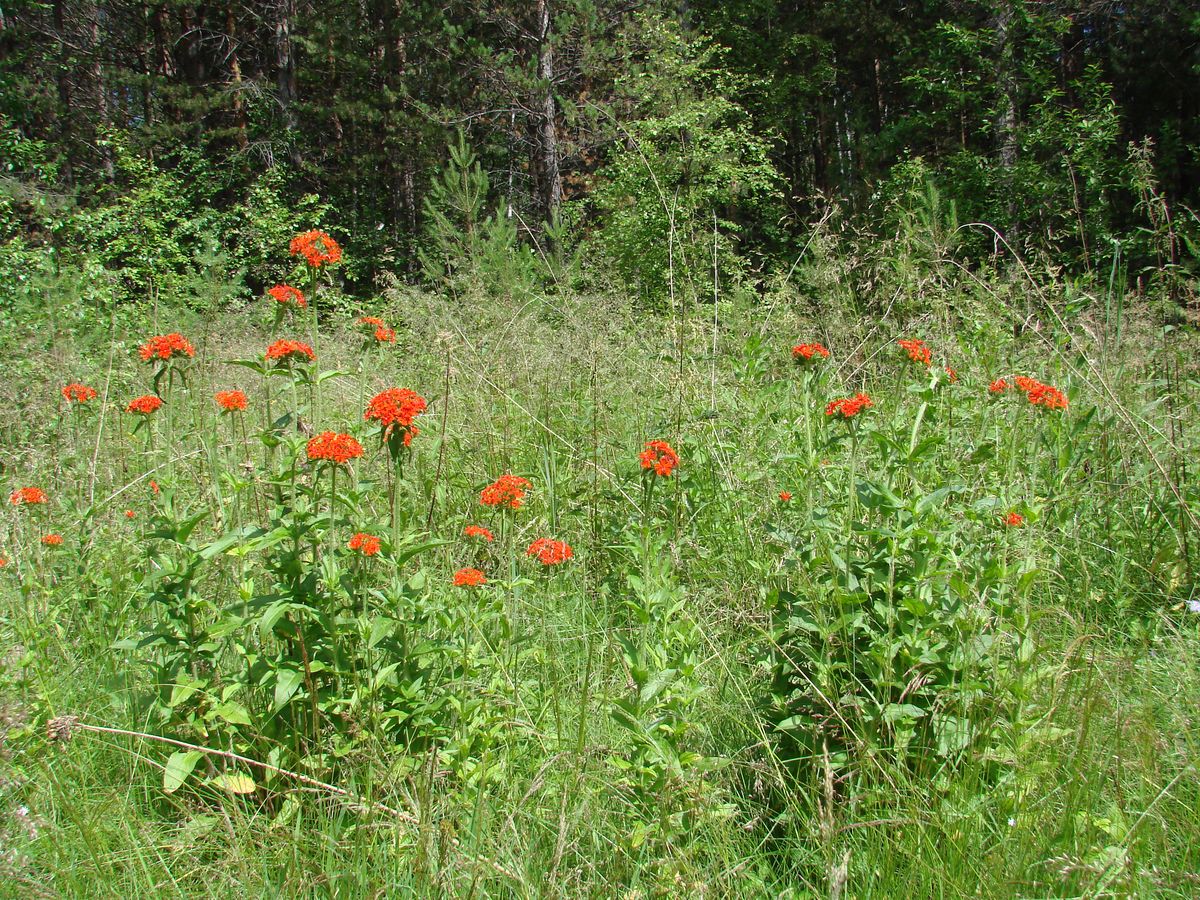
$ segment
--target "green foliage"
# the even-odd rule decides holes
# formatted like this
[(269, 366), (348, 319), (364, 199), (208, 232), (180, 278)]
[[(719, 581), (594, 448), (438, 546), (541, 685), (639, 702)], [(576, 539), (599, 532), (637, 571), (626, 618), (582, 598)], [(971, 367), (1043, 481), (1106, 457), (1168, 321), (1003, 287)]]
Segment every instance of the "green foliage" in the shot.
[(496, 295), (528, 292), (534, 281), (534, 261), (530, 249), (519, 243), (515, 221), (498, 208), (489, 216), (490, 184), (475, 154), (468, 146), (463, 132), (459, 130), (456, 143), (449, 146), (450, 157), (439, 177), (432, 182), (425, 200), (426, 244), (418, 251), (426, 278), (432, 283), (458, 293), (472, 284)]
[(589, 237), (601, 257), (650, 308), (664, 308), (672, 302), (707, 302), (714, 294), (714, 276), (725, 286), (751, 277), (752, 259), (739, 243), (746, 230), (764, 226), (779, 214), (781, 181), (769, 158), (767, 142), (754, 133), (745, 110), (729, 99), (731, 82), (708, 70), (719, 51), (704, 41), (689, 42), (664, 23), (647, 18), (639, 37), (652, 45), (656, 71), (635, 71), (619, 81), (620, 90), (636, 100), (640, 114), (622, 126), (622, 144), (598, 174), (598, 187), (586, 203), (600, 223)]

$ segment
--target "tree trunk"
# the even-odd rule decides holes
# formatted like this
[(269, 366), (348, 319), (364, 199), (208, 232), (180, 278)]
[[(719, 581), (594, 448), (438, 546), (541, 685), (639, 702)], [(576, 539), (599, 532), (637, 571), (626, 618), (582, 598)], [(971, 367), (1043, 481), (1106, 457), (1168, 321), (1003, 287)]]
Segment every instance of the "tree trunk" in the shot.
[(60, 109), (58, 111), (58, 132), (63, 161), (62, 172), (63, 182), (69, 186), (74, 184), (73, 155), (73, 124), (74, 114), (70, 75), (71, 63), (66, 36), (65, 0), (55, 0), (53, 7), (53, 22), (60, 44), (56, 77), (56, 83)]
[(275, 19), (273, 24), (275, 51), (277, 97), (283, 116), (285, 129), (289, 134), (290, 154), (294, 162), (299, 162), (298, 155), (294, 141), (290, 141), (290, 133), (296, 128), (296, 123), (293, 105), (298, 93), (295, 65), (291, 41), (291, 29), (295, 14), (295, 0), (277, 0), (274, 7)]
[(1015, 248), (1019, 232), (1018, 206), (1013, 181), (1018, 158), (1016, 86), (1014, 40), (1011, 33), (1013, 14), (1012, 0), (998, 0), (993, 21), (993, 29), (997, 54), (997, 81), (1000, 92), (997, 116), (995, 126), (999, 158), (1007, 201), (1005, 229), (1007, 241)]
[(102, 170), (107, 181), (112, 182), (114, 178), (114, 168), (111, 151), (103, 134), (109, 119), (107, 97), (101, 60), (100, 39), (99, 10), (93, 2), (88, 9), (88, 28), (90, 60), (89, 70), (96, 111), (95, 127), (97, 149), (100, 155)]
[(544, 221), (549, 224), (556, 223), (562, 199), (562, 185), (559, 164), (559, 152), (556, 125), (556, 104), (554, 96), (554, 61), (551, 37), (551, 14), (548, 0), (537, 0), (538, 78), (544, 93), (541, 103), (541, 114), (538, 131), (541, 175), (541, 202)]
[(226, 30), (229, 49), (228, 54), (231, 83), (234, 127), (236, 131), (236, 143), (240, 151), (248, 147), (247, 126), (247, 116), (243, 91), (243, 80), (239, 54), (239, 39), (237, 33), (237, 24), (233, 6), (231, 4), (226, 7)]

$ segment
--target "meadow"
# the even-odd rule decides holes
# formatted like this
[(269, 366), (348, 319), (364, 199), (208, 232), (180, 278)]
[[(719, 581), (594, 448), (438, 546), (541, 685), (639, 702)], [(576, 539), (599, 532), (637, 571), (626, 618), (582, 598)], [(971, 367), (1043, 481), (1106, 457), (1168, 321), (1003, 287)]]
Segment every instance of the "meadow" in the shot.
[(163, 305), (107, 314), (84, 301), (2, 323), (0, 414), (4, 506), (0, 545), (0, 896), (39, 896), (1190, 897), (1199, 892), (1200, 596), (1196, 586), (1196, 339), (1131, 301), (1072, 304), (1068, 284), (994, 272), (913, 287), (908, 305), (867, 314), (846, 302), (781, 295), (637, 310), (617, 292), (573, 288), (524, 296), (444, 296), (398, 285), (367, 305), (336, 292), (334, 241), (311, 232), (291, 242), (295, 278), (247, 306), (200, 312)]

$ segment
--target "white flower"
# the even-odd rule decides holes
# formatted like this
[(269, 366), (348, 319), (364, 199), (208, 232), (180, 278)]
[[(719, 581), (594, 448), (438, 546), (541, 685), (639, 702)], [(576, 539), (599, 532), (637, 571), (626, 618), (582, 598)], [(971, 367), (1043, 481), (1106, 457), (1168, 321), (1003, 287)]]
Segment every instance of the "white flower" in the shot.
[(1196, 613), (1200, 613), (1200, 600), (1188, 600), (1187, 603), (1187, 607), (1189, 611)]

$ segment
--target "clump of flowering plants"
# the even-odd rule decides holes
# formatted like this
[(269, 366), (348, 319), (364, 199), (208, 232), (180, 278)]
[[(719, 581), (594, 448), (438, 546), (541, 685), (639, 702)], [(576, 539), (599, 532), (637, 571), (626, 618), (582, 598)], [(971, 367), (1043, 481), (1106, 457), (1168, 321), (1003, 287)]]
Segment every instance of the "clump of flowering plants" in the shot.
[(792, 353), (793, 360), (800, 366), (810, 366), (822, 361), (827, 360), (830, 356), (830, 351), (822, 344), (818, 342), (809, 342), (793, 346)]
[(386, 447), (391, 464), (388, 471), (389, 508), (392, 516), (394, 538), (399, 526), (399, 485), (403, 478), (404, 463), (410, 454), (413, 440), (420, 432), (414, 421), (427, 409), (427, 401), (413, 390), (395, 387), (381, 392), (371, 399), (364, 413), (364, 419), (379, 426), (381, 446)]
[(64, 386), (61, 391), (63, 398), (69, 403), (75, 405), (83, 405), (88, 403), (97, 397), (97, 393), (95, 389), (89, 386), (79, 383), (71, 383)]
[(167, 392), (172, 387), (176, 376), (186, 385), (186, 371), (183, 365), (195, 357), (195, 348), (179, 331), (167, 334), (150, 337), (138, 350), (141, 360), (154, 366), (152, 382), (155, 393), (160, 393), (160, 381), (167, 375)]
[(907, 354), (909, 359), (926, 367), (931, 366), (932, 356), (931, 351), (925, 341), (918, 339), (901, 339), (897, 343)]
[(853, 396), (833, 400), (825, 407), (825, 415), (830, 419), (848, 422), (852, 420), (865, 410), (872, 408), (875, 404), (867, 394), (859, 392)]
[(294, 257), (302, 257), (308, 266), (314, 269), (318, 269), (338, 263), (342, 257), (342, 250), (339, 244), (326, 232), (314, 229), (295, 236), (289, 244), (289, 252)]
[(313, 362), (317, 359), (314, 349), (306, 343), (298, 340), (288, 339), (280, 339), (269, 345), (265, 353), (265, 359), (278, 365)]
[(283, 311), (290, 307), (304, 309), (307, 305), (307, 301), (300, 289), (284, 284), (278, 284), (268, 289), (267, 294), (276, 302), (278, 311)]
[(357, 323), (364, 333), (364, 348), (396, 342), (396, 333), (394, 329), (387, 325), (385, 321), (378, 317), (368, 315), (359, 317)]
[(516, 511), (523, 505), (527, 490), (532, 488), (531, 482), (525, 478), (509, 474), (505, 474), (482, 490), (480, 494), (480, 503), (485, 506)]

